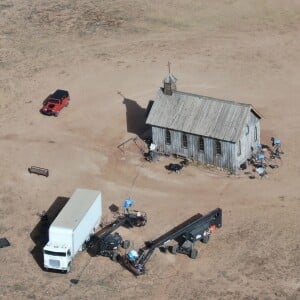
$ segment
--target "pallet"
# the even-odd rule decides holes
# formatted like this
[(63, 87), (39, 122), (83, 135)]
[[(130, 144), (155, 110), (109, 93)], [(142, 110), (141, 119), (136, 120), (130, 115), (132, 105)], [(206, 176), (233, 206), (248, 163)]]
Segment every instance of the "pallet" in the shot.
[(41, 175), (47, 177), (49, 176), (49, 170), (47, 169), (35, 166), (32, 166), (28, 168), (28, 172), (31, 174), (32, 173), (39, 175)]

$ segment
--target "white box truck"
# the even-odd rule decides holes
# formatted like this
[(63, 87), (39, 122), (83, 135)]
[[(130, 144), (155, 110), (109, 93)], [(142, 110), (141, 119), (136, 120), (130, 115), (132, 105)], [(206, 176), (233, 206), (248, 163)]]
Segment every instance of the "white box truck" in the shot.
[(49, 240), (43, 249), (44, 265), (44, 269), (53, 269), (70, 272), (72, 260), (78, 251), (82, 251), (84, 247), (85, 242), (89, 240), (91, 236), (99, 225), (101, 220), (102, 212), (102, 200), (100, 191), (85, 189), (77, 189), (58, 215), (49, 228)]

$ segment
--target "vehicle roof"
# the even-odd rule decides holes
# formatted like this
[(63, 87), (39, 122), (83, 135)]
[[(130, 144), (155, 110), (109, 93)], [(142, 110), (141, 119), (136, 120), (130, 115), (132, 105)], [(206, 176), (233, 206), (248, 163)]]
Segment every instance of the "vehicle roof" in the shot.
[(60, 89), (56, 90), (52, 95), (51, 93), (50, 98), (60, 99), (65, 97), (69, 95), (68, 91), (64, 90), (61, 90)]
[(76, 228), (83, 218), (88, 210), (94, 203), (96, 198), (100, 196), (101, 200), (101, 193), (100, 191), (85, 189), (77, 189), (70, 198), (67, 203), (51, 225), (51, 227), (57, 227), (66, 229), (70, 229), (72, 230)]

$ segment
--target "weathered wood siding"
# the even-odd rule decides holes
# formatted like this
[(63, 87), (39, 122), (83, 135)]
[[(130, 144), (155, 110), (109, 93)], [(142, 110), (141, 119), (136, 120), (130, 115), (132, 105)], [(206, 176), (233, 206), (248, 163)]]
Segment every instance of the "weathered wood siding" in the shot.
[(216, 140), (208, 137), (203, 137), (204, 143), (204, 151), (199, 151), (199, 136), (191, 134), (186, 134), (187, 136), (188, 145), (186, 149), (182, 145), (182, 132), (178, 131), (170, 130), (171, 140), (171, 144), (167, 145), (165, 142), (165, 135), (166, 131), (165, 128), (161, 128), (152, 126), (152, 137), (153, 141), (157, 146), (158, 151), (164, 153), (175, 154), (183, 156), (193, 160), (198, 161), (204, 164), (208, 164), (217, 166), (221, 168), (228, 169), (235, 172), (237, 165), (235, 153), (236, 153), (236, 148), (234, 143), (220, 140), (221, 145), (222, 153), (221, 155), (216, 153)]
[[(164, 153), (181, 155), (182, 156), (206, 164), (214, 165), (218, 167), (230, 170), (235, 173), (237, 171), (241, 164), (247, 161), (257, 149), (257, 147), (260, 143), (260, 119), (252, 112), (250, 113), (246, 125), (243, 129), (240, 140), (236, 143), (220, 140), (222, 152), (221, 155), (216, 153), (216, 139), (203, 136), (204, 144), (204, 151), (199, 150), (199, 136), (192, 134), (187, 134), (187, 148), (182, 147), (182, 138), (183, 132), (180, 131), (170, 130), (171, 140), (171, 144), (167, 145), (165, 142), (166, 129), (158, 127), (152, 126), (152, 137), (153, 141), (157, 146), (158, 151)], [(257, 137), (255, 140), (255, 130), (257, 133)]]
[[(260, 119), (253, 113), (251, 113), (247, 121), (247, 124), (244, 128), (240, 138), (241, 146), (241, 153), (242, 154), (238, 155), (238, 142), (236, 145), (235, 154), (237, 158), (237, 167), (238, 167), (243, 163), (247, 161), (257, 149), (257, 147), (260, 143)], [(255, 126), (257, 129), (257, 138), (255, 141)], [(247, 125), (249, 126), (249, 133), (247, 133)]]

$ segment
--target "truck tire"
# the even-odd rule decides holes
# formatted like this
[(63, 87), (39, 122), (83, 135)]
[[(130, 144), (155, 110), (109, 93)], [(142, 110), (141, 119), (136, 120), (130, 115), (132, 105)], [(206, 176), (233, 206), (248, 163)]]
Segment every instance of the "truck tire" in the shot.
[(68, 101), (65, 106), (66, 107), (68, 107), (69, 103)]
[(130, 246), (130, 241), (128, 240), (123, 240), (122, 244), (122, 248), (124, 249), (128, 249)]
[(210, 236), (211, 235), (207, 235), (203, 237), (201, 241), (203, 242), (201, 243), (205, 243), (205, 244), (209, 242)]
[(196, 258), (198, 255), (198, 250), (194, 248), (192, 248), (190, 254), (190, 258), (195, 259), (196, 259)]
[(55, 112), (53, 114), (56, 118), (57, 116), (58, 118), (59, 112)]
[(71, 270), (71, 264), (70, 262), (67, 268), (66, 273), (69, 273)]
[(177, 253), (179, 246), (177, 245), (175, 245), (171, 247), (171, 253), (173, 254), (177, 254)]

